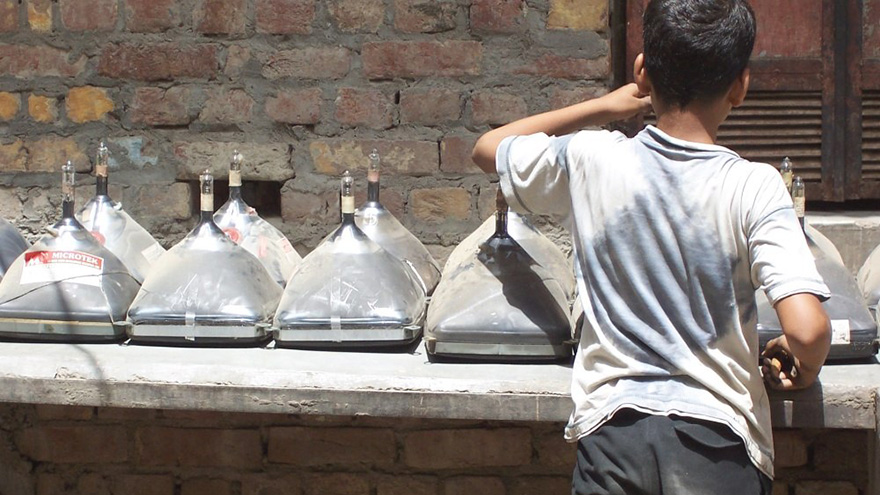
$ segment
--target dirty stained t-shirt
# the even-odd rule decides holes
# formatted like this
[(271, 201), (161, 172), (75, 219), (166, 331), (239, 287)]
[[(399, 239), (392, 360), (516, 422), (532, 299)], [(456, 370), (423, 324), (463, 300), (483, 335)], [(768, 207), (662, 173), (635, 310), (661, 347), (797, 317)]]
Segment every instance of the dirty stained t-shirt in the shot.
[(579, 290), (586, 318), (573, 369), (572, 396), (575, 406), (565, 433), (570, 441), (592, 432), (622, 407), (654, 414), (674, 414), (725, 423), (743, 439), (750, 457), (760, 470), (773, 477), (773, 453), (769, 403), (758, 364), (755, 288), (762, 287), (772, 304), (791, 294), (809, 292), (825, 299), (829, 295), (815, 265), (793, 210), (792, 201), (777, 171), (771, 165), (749, 162), (725, 147), (678, 140), (650, 125), (631, 139), (618, 132), (588, 131), (557, 137), (541, 134), (509, 137), (502, 142), (495, 157), (503, 191), (512, 210), (555, 216), (571, 232)]

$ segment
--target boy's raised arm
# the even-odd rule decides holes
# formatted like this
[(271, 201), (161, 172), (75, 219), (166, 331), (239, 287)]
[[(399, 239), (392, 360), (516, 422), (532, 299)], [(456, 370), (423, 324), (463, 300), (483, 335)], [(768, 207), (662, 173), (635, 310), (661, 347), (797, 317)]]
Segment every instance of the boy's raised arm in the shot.
[(601, 97), (559, 109), (527, 117), (485, 133), (476, 143), (472, 156), (475, 163), (487, 173), (495, 173), (496, 150), (504, 138), (514, 135), (526, 135), (541, 132), (551, 135), (562, 135), (574, 132), (584, 127), (602, 125), (615, 121), (623, 120), (651, 110), (651, 98), (640, 93), (635, 83), (631, 83)]

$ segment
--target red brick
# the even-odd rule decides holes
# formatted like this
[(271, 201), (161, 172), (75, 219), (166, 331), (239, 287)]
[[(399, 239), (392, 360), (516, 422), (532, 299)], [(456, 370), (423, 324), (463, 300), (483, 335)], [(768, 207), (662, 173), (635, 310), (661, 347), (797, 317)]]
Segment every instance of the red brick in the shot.
[(348, 468), (354, 465), (377, 466), (393, 465), (396, 455), (396, 446), (394, 432), (389, 429), (339, 428), (312, 428), (280, 427), (269, 429), (268, 458), (270, 463), (293, 464), (300, 466), (321, 466), (342, 465)]
[(512, 33), (521, 32), (526, 28), (524, 10), (524, 2), (520, 0), (474, 0), (470, 10), (470, 22), (472, 30), (499, 33)]
[(224, 166), (214, 170), (215, 179), (221, 180), (227, 178), (227, 165), (234, 151), (238, 150), (244, 157), (242, 168), (242, 178), (246, 181), (252, 180), (267, 181), (285, 181), (295, 177), (295, 171), (290, 161), (290, 148), (288, 144), (276, 142), (265, 144), (250, 142), (230, 142), (203, 141), (199, 142), (174, 142), (174, 154), (178, 161), (177, 178), (183, 180), (196, 180), (206, 164), (220, 163)]
[(498, 186), (496, 182), (479, 188), (479, 192), (477, 209), (480, 220), (484, 220), (494, 215), (496, 208), (496, 201)]
[(441, 141), (440, 148), (441, 157), (440, 166), (441, 171), (446, 173), (463, 174), (482, 174), (483, 172), (473, 161), (471, 157), (474, 146), (479, 135), (470, 135), (468, 136), (447, 136)]
[(190, 429), (159, 427), (143, 427), (136, 431), (137, 456), (138, 462), (145, 466), (181, 466), (228, 467), (246, 469), (262, 468), (262, 449), (259, 431), (255, 430), (209, 429)]
[(457, 121), (461, 118), (461, 109), (460, 92), (439, 88), (415, 89), (401, 91), (400, 98), (400, 117), (401, 123), (407, 123), (431, 126)]
[(61, 166), (69, 160), (74, 166), (77, 172), (87, 172), (91, 170), (90, 161), (82, 149), (73, 138), (63, 138), (53, 135), (49, 135), (29, 140), (24, 144), (28, 151), (27, 168), (28, 172), (50, 172), (55, 173), (61, 171)]
[(493, 125), (501, 125), (506, 124), (524, 117), (528, 115), (528, 109), (527, 104), (524, 98), (520, 96), (508, 93), (502, 93), (490, 91), (480, 91), (475, 93), (471, 101), (472, 113), (472, 120), (473, 124), (478, 125), (488, 124)]
[(323, 101), (323, 96), (321, 88), (310, 88), (308, 89), (280, 91), (276, 96), (268, 98), (265, 105), (266, 114), (275, 121), (291, 124), (309, 125), (318, 123), (320, 119), (321, 106)]
[(304, 48), (280, 51), (268, 57), (263, 64), (262, 75), (268, 79), (290, 78), (309, 79), (339, 79), (348, 74), (351, 66), (351, 54), (348, 49), (339, 47), (310, 47)]
[(166, 126), (187, 125), (193, 121), (195, 116), (190, 110), (194, 91), (187, 87), (176, 86), (168, 89), (153, 87), (144, 87), (136, 88), (133, 102), (129, 114), (132, 122), (155, 126)]
[(82, 74), (87, 58), (83, 55), (72, 61), (70, 52), (46, 46), (10, 45), (0, 45), (0, 73), (20, 78), (29, 79), (40, 77), (62, 77), (71, 78)]
[(380, 478), (377, 482), (377, 495), (436, 495), (438, 482), (437, 478), (430, 476), (396, 475), (391, 475)]
[(506, 493), (504, 484), (502, 479), (496, 477), (480, 476), (460, 476), (447, 479), (444, 481), (442, 495), (469, 495), (473, 494), (488, 495), (505, 495)]
[(308, 34), (312, 32), (312, 26), (316, 13), (316, 0), (257, 0), (256, 9), (256, 28), (258, 32), (274, 34)]
[(602, 96), (608, 92), (607, 87), (593, 86), (591, 87), (583, 87), (572, 89), (555, 89), (550, 98), (550, 109), (559, 109)]
[(200, 0), (196, 7), (193, 15), (196, 31), (205, 34), (241, 34), (245, 32), (247, 4), (245, 0)]
[(291, 223), (299, 225), (326, 225), (338, 221), (339, 216), (338, 195), (337, 191), (327, 191), (320, 193), (293, 189), (292, 187), (284, 186), (281, 191), (281, 214), (285, 223)]
[(437, 33), (456, 29), (457, 3), (449, 1), (425, 0), (395, 0), (394, 7), (394, 25), (397, 30), (406, 33)]
[(524, 65), (514, 68), (513, 73), (560, 79), (583, 80), (595, 80), (607, 78), (610, 72), (609, 58), (605, 57), (590, 59), (558, 56), (558, 55), (548, 53), (540, 56)]
[(346, 32), (373, 33), (377, 32), (384, 19), (385, 13), (385, 8), (383, 0), (331, 0), (329, 3), (329, 10), (335, 24), (340, 31)]
[(389, 41), (364, 43), (362, 50), (362, 58), (365, 75), (369, 79), (389, 79), (401, 77), (408, 78), (434, 76), (449, 77), (472, 76), (481, 74), (482, 44), (476, 41), (447, 41), (443, 42), (431, 41)]
[(450, 221), (461, 221), (466, 220), (470, 217), (471, 201), (470, 193), (465, 189), (453, 187), (441, 187), (430, 189), (414, 189), (410, 195), (410, 209), (415, 219), (431, 224), (440, 224)]
[(180, 14), (176, 0), (125, 0), (126, 26), (130, 32), (162, 32), (180, 25)]
[(175, 43), (163, 43), (161, 44), (112, 44), (102, 50), (97, 71), (100, 75), (120, 79), (133, 79), (145, 81), (170, 81), (182, 78), (214, 79), (219, 71), (215, 45), (182, 45)]
[(181, 487), (181, 495), (229, 495), (233, 492), (229, 482), (225, 480), (219, 479), (198, 478), (184, 481)]
[[(380, 185), (380, 203), (393, 215), (400, 220), (404, 220), (405, 208), (405, 196), (398, 191), (387, 186)], [(355, 201), (356, 205), (361, 205), (365, 203), (367, 195), (366, 186), (364, 181), (364, 187), (357, 187), (355, 191)]]
[(232, 45), (227, 48), (226, 62), (223, 73), (233, 79), (238, 79), (244, 71), (245, 67), (252, 59), (251, 49), (246, 46), (238, 45)]
[(413, 432), (406, 435), (404, 442), (404, 458), (405, 465), (419, 469), (449, 469), (479, 467), (519, 466), (530, 464), (532, 451), (530, 430), (523, 428), (504, 428), (489, 430), (482, 429), (466, 430), (434, 430)]
[(116, 476), (111, 479), (112, 494), (141, 495), (174, 495), (175, 484), (173, 476), (169, 475), (152, 475), (130, 474)]
[(342, 473), (333, 473), (331, 474), (316, 474), (308, 476), (303, 484), (304, 491), (304, 495), (370, 495), (370, 484), (366, 477), (354, 474)]
[(383, 170), (394, 171), (390, 173), (417, 176), (430, 176), (439, 170), (439, 155), (437, 143), (432, 141), (351, 140), (339, 139), (311, 141), (309, 148), (315, 170), (319, 173), (336, 176), (341, 175), (346, 169), (353, 172), (358, 170), (365, 171), (369, 163), (368, 156), (372, 149), (377, 149), (382, 159)]
[(0, 32), (12, 32), (18, 29), (19, 4), (17, 0), (0, 0)]
[(188, 220), (192, 217), (191, 192), (190, 185), (182, 182), (167, 184), (155, 183), (148, 185), (131, 187), (126, 192), (125, 208), (128, 213), (136, 218), (148, 216), (179, 220)]
[(128, 461), (128, 441), (125, 428), (115, 426), (83, 426), (50, 426), (29, 428), (22, 431), (17, 435), (16, 442), (21, 453), (32, 460), (42, 462), (88, 464), (95, 463), (119, 463)]
[(42, 421), (65, 420), (72, 420), (81, 421), (91, 419), (94, 415), (94, 407), (86, 406), (69, 406), (49, 404), (40, 404), (36, 406), (37, 417)]
[(62, 24), (69, 30), (74, 31), (112, 31), (115, 27), (117, 16), (117, 0), (60, 0), (59, 6)]
[(392, 127), (394, 105), (393, 100), (378, 90), (354, 88), (341, 88), (335, 102), (336, 106), (335, 117), (340, 124), (355, 127), (362, 126), (377, 129), (386, 129)]
[(805, 466), (808, 461), (808, 442), (804, 440), (803, 436), (800, 431), (792, 430), (777, 430), (773, 432), (774, 449), (775, 453), (774, 466), (778, 469)]
[(29, 27), (34, 31), (45, 33), (52, 31), (53, 17), (52, 10), (53, 0), (27, 0), (27, 14)]
[(295, 475), (284, 475), (280, 477), (276, 477), (263, 473), (255, 475), (246, 475), (242, 477), (241, 484), (241, 495), (289, 495), (301, 493), (301, 480)]
[(252, 118), (253, 109), (255, 102), (251, 96), (245, 91), (240, 89), (219, 89), (211, 92), (207, 100), (204, 104), (203, 109), (199, 116), (200, 121), (211, 124), (221, 124), (244, 123), (250, 122)]

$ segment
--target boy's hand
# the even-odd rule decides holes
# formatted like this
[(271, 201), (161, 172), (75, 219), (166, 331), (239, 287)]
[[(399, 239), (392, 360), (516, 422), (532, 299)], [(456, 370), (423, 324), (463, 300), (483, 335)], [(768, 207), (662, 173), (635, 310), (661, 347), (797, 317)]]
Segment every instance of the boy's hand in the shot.
[(635, 83), (631, 83), (621, 87), (616, 90), (601, 97), (600, 100), (611, 118), (611, 121), (620, 121), (651, 112), (653, 109), (650, 96), (640, 93)]
[(768, 342), (768, 343), (761, 355), (761, 369), (765, 382), (772, 388), (778, 390), (797, 390), (807, 388), (815, 382), (819, 373), (819, 369), (813, 370), (806, 367), (791, 353), (785, 336), (781, 336)]

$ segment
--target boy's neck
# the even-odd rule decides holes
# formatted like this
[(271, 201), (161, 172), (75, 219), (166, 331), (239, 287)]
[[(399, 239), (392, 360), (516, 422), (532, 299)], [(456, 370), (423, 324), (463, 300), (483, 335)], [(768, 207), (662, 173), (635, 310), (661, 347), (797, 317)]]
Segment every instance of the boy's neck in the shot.
[(655, 101), (655, 110), (657, 117), (657, 128), (670, 136), (687, 141), (705, 144), (716, 144), (718, 131), (721, 124), (727, 117), (731, 109), (730, 105), (722, 100), (717, 100), (708, 104), (693, 102), (684, 108), (674, 107), (668, 107)]

